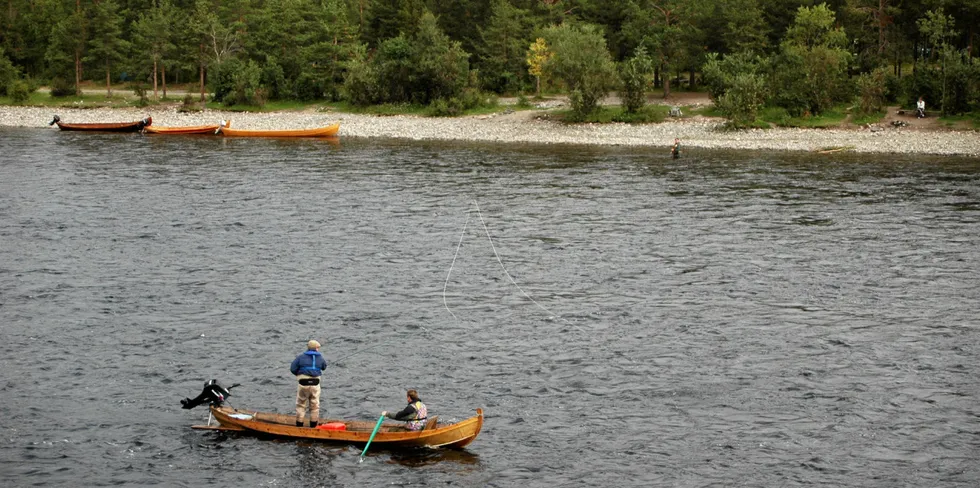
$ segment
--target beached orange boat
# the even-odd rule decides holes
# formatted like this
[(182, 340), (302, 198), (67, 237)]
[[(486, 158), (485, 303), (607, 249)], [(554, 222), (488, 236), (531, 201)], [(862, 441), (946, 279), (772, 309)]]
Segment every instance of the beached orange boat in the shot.
[(241, 129), (221, 128), (219, 132), (225, 136), (240, 137), (331, 137), (336, 136), (339, 130), (340, 122), (328, 126), (311, 129), (281, 130), (253, 130)]
[(152, 124), (152, 118), (148, 116), (147, 118), (137, 121), (132, 122), (110, 123), (62, 123), (59, 115), (55, 115), (53, 120), (48, 124), (51, 125), (57, 124), (60, 129), (64, 131), (88, 131), (111, 132), (137, 132)]
[(219, 128), (230, 126), (230, 121), (228, 122), (222, 122), (226, 125), (219, 124), (195, 126), (147, 126), (143, 128), (143, 132), (147, 134), (182, 135), (192, 135), (196, 134), (207, 135), (217, 134)]
[[(207, 425), (192, 425), (193, 429), (232, 431), (284, 438), (305, 439), (347, 444), (364, 445), (370, 441), (371, 445), (393, 449), (427, 447), (463, 448), (474, 441), (482, 428), (483, 420), (483, 410), (478, 408), (475, 416), (450, 424), (440, 424), (437, 416), (430, 416), (422, 430), (414, 431), (406, 429), (403, 422), (384, 422), (371, 440), (372, 432), (376, 425), (375, 421), (357, 420), (322, 419), (316, 428), (295, 425), (296, 415), (252, 411), (224, 406), (223, 402), (231, 395), (228, 390), (236, 386), (225, 389), (214, 380), (209, 380), (198, 398), (181, 400), (184, 409), (188, 409), (205, 403), (209, 404), (210, 415)], [(211, 418), (217, 421), (216, 426), (211, 423)]]

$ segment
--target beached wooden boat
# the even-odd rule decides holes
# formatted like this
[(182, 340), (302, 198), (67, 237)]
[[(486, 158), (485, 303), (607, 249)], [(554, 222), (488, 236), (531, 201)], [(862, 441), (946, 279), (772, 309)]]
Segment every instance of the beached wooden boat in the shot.
[(408, 430), (402, 422), (384, 422), (372, 439), (371, 435), (377, 425), (376, 421), (360, 420), (322, 419), (317, 427), (296, 426), (296, 415), (251, 411), (223, 405), (237, 384), (226, 389), (215, 380), (209, 380), (200, 395), (193, 399), (187, 398), (181, 400), (182, 408), (189, 409), (205, 404), (209, 406), (210, 416), (206, 425), (192, 425), (193, 429), (232, 431), (284, 438), (305, 439), (347, 444), (364, 445), (370, 441), (372, 446), (383, 447), (391, 449), (423, 447), (438, 447), (461, 448), (473, 442), (481, 430), (483, 422), (483, 410), (478, 408), (475, 416), (450, 424), (440, 424), (437, 416), (430, 416), (422, 430), (416, 431)]
[(239, 137), (331, 137), (336, 136), (339, 130), (340, 122), (328, 126), (311, 129), (281, 130), (253, 130), (241, 129), (221, 128), (220, 133), (226, 136)]
[(224, 122), (224, 126), (220, 124), (193, 126), (147, 126), (143, 128), (143, 132), (147, 134), (176, 135), (193, 135), (197, 134), (204, 135), (212, 135), (217, 134), (219, 128), (230, 126), (230, 122)]
[(57, 124), (60, 129), (66, 131), (88, 131), (111, 132), (137, 132), (152, 124), (152, 118), (148, 116), (147, 118), (133, 122), (109, 123), (63, 123), (57, 114), (49, 125)]
[[(376, 421), (322, 419), (316, 428), (295, 426), (295, 414), (279, 414), (236, 409), (226, 406), (210, 405), (210, 411), (218, 425), (193, 425), (194, 429), (240, 431), (277, 437), (305, 439), (361, 445), (368, 442)], [(429, 417), (424, 430), (414, 431), (406, 429), (403, 422), (384, 422), (372, 441), (371, 446), (390, 448), (436, 447), (461, 448), (473, 442), (481, 430), (483, 422), (483, 409), (477, 409), (475, 416), (450, 424), (439, 424), (437, 416)]]

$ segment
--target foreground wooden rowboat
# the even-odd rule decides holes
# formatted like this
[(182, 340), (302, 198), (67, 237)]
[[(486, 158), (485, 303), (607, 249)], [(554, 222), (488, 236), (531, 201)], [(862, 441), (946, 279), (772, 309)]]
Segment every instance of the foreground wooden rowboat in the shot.
[[(216, 134), (219, 128), (223, 128), (221, 124), (216, 124), (212, 125), (190, 126), (175, 126), (171, 127), (163, 126), (147, 126), (143, 128), (143, 132), (149, 134), (174, 135), (192, 135), (196, 134), (207, 135), (211, 135)], [(230, 121), (225, 124), (230, 126)]]
[(328, 126), (311, 129), (283, 130), (254, 130), (223, 128), (220, 129), (220, 133), (226, 136), (239, 137), (329, 137), (336, 136), (339, 130), (340, 122)]
[(57, 124), (60, 129), (64, 131), (88, 131), (111, 132), (137, 132), (152, 124), (152, 118), (148, 117), (139, 121), (115, 123), (65, 123), (61, 122), (60, 117), (56, 115), (53, 120), (49, 125)]
[[(295, 425), (295, 415), (258, 412), (235, 409), (227, 406), (210, 405), (210, 410), (219, 425), (194, 425), (195, 429), (240, 431), (279, 437), (307, 439), (362, 445), (366, 444), (375, 425), (375, 421), (360, 421), (321, 419), (320, 426), (343, 424), (345, 430), (328, 430), (319, 428), (299, 427)], [(425, 429), (418, 431), (407, 430), (401, 422), (385, 422), (370, 444), (373, 446), (392, 448), (435, 447), (461, 448), (473, 442), (481, 430), (483, 422), (483, 410), (478, 408), (477, 415), (453, 424), (439, 425), (437, 417), (430, 417)]]

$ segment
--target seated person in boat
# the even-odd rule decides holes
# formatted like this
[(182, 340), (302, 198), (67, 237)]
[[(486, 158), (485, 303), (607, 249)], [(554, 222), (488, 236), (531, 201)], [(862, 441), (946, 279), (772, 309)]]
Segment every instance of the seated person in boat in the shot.
[(423, 429), (426, 423), (427, 417), (427, 408), (421, 401), (417, 391), (413, 389), (409, 389), (406, 396), (408, 401), (408, 405), (404, 409), (397, 413), (391, 414), (387, 411), (383, 411), (382, 415), (393, 420), (406, 421), (406, 428), (415, 431)]
[(326, 367), (326, 362), (319, 351), (320, 345), (316, 340), (310, 340), (307, 345), (307, 350), (298, 356), (290, 365), (290, 371), (297, 377), (298, 385), (296, 400), (296, 426), (303, 426), (305, 413), (308, 403), (310, 412), (310, 427), (316, 427), (319, 419), (319, 400), (321, 391), (320, 382), (321, 373)]

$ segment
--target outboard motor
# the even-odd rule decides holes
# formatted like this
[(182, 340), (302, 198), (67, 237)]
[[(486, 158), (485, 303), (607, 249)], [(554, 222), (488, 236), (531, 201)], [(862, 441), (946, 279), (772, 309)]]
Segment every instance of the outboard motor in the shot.
[(211, 379), (206, 382), (203, 390), (198, 396), (193, 399), (187, 398), (181, 400), (182, 409), (191, 409), (199, 405), (206, 403), (210, 405), (219, 406), (231, 395), (229, 390), (241, 384), (235, 384), (227, 388), (227, 389), (220, 385), (217, 380)]
[(54, 119), (49, 123), (49, 126), (53, 125), (61, 120), (59, 116), (58, 115), (54, 115)]

